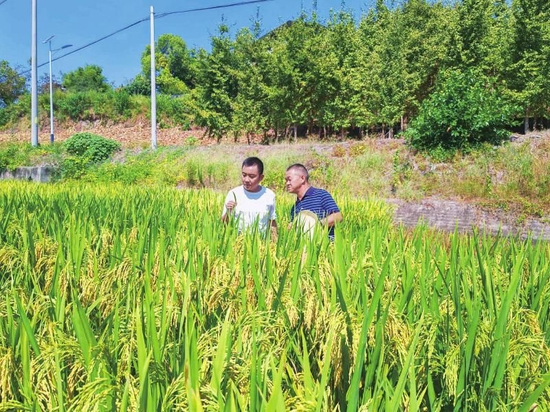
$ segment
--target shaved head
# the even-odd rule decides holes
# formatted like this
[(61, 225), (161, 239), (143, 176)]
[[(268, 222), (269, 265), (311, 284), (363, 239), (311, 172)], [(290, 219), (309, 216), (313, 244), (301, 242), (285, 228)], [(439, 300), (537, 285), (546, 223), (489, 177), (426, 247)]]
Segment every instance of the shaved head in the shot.
[(288, 172), (292, 172), (301, 175), (305, 178), (306, 182), (309, 180), (309, 174), (305, 166), (301, 164), (297, 163), (290, 166), (285, 170)]

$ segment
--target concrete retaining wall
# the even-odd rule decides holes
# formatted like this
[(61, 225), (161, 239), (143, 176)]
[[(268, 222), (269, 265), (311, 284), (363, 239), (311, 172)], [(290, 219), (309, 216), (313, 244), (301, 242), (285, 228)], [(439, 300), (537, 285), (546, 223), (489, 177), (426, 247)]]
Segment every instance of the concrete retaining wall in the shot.
[(43, 182), (50, 182), (54, 169), (52, 166), (40, 166), (38, 167), (22, 167), (18, 168), (13, 171), (5, 171), (0, 174), (0, 179), (4, 180), (11, 179), (26, 180), (30, 181)]
[(534, 239), (550, 240), (550, 219), (536, 219), (532, 218), (520, 219), (516, 216), (502, 212), (487, 211), (477, 207), (461, 202), (427, 199), (415, 202), (406, 202), (394, 199), (387, 200), (387, 202), (395, 206), (394, 221), (407, 227), (413, 227), (421, 222), (430, 227), (446, 231), (452, 231), (457, 230), (464, 233), (471, 233), (474, 228), (478, 228), (486, 233), (516, 236), (523, 238), (530, 237)]

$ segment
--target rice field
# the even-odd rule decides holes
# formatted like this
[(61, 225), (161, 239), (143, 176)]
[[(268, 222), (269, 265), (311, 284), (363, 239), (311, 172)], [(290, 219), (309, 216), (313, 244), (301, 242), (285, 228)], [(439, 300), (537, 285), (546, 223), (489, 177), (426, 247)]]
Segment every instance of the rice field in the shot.
[(490, 237), (478, 232), (471, 236), (433, 232), (424, 227), (408, 230), (392, 225), (390, 212), (382, 202), (336, 197), (346, 219), (336, 230), (336, 241), (330, 244), (324, 233), (316, 233), (313, 240), (287, 228), (291, 197), (278, 198), (279, 234), (277, 241), (262, 238), (256, 233), (238, 236), (235, 227), (222, 225), (220, 215), (224, 194), (208, 190), (142, 189), (129, 186), (65, 184), (55, 186), (3, 181), (0, 188), (0, 410), (21, 411), (505, 411), (550, 411), (550, 248), (548, 243)]

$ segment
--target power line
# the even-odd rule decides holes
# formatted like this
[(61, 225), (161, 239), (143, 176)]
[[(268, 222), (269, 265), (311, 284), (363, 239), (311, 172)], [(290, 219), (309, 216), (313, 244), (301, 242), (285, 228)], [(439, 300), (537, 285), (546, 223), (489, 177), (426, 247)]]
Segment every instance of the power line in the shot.
[(0, 5), (4, 4), (7, 0), (2, 0), (1, 2), (0, 0)]
[[(248, 1), (240, 2), (208, 7), (191, 9), (186, 10), (162, 13), (155, 16), (157, 19), (165, 17), (169, 15), (186, 13), (232, 7), (256, 3), (262, 3), (274, 0), (252, 0)], [(147, 17), (139, 20), (113, 32), (96, 40), (79, 47), (57, 57), (52, 59), (52, 61), (56, 61), (89, 47), (115, 35), (130, 28), (146, 21), (149, 21), (150, 17)], [(43, 67), (49, 63), (45, 62), (38, 65), (37, 68)], [(30, 69), (18, 74), (19, 76), (29, 73)], [(6, 2), (8, 0), (2, 0), (2, 2)]]
[(231, 7), (250, 4), (257, 3), (264, 3), (262, 2), (273, 1), (271, 0), (251, 0), (253, 1), (248, 1), (228, 4), (208, 7), (191, 9), (180, 11), (169, 12), (156, 15), (156, 18), (162, 18), (174, 14), (179, 14), (200, 11)]

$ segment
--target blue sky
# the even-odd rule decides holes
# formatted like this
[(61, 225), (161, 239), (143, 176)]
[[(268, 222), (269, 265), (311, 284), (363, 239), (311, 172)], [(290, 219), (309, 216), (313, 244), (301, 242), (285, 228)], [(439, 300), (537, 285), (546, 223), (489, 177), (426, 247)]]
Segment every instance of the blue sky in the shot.
[[(71, 43), (74, 47), (57, 52), (54, 58), (75, 49), (149, 16), (150, 5), (154, 7), (156, 14), (243, 2), (248, 0), (124, 0), (37, 0), (38, 64), (48, 62), (48, 45), (41, 42), (53, 34), (52, 50)], [(314, 0), (273, 0), (267, 2), (213, 10), (171, 15), (155, 21), (155, 39), (166, 33), (180, 35), (189, 47), (210, 49), (210, 39), (223, 19), (230, 27), (233, 35), (242, 27), (249, 27), (258, 12), (261, 20), (263, 32), (267, 32), (281, 24), (298, 16), (303, 8), (309, 15), (314, 4)], [(53, 62), (53, 72), (56, 77), (88, 64), (100, 65), (108, 81), (118, 86), (128, 82), (141, 71), (140, 59), (150, 37), (148, 20), (96, 44)], [(12, 68), (30, 69), (31, 41), (31, 0), (7, 0), (0, 5), (0, 60), (7, 60)], [(365, 0), (317, 0), (317, 14), (321, 20), (328, 19), (331, 10), (340, 10), (342, 5), (358, 19), (363, 11), (375, 3)], [(38, 69), (39, 77), (48, 72), (48, 64)]]

